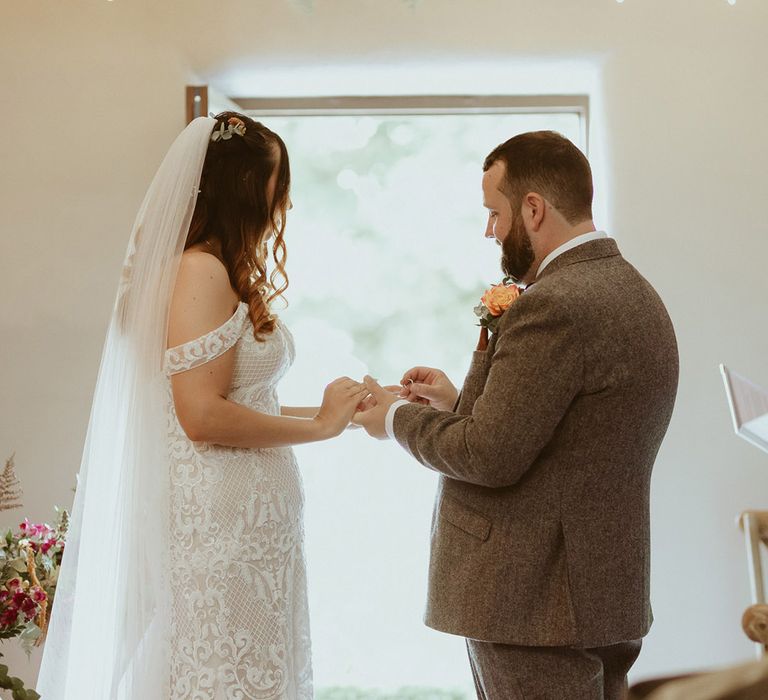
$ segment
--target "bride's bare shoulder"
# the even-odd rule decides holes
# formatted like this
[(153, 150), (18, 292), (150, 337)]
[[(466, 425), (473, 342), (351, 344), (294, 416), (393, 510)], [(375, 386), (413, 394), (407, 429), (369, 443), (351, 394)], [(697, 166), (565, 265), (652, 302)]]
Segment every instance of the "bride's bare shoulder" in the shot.
[(226, 267), (215, 255), (201, 250), (190, 249), (182, 255), (171, 304), (168, 343), (170, 348), (202, 335), (221, 325), (233, 315), (239, 301), (237, 293), (232, 289)]
[(209, 278), (213, 277), (217, 279), (228, 278), (226, 267), (222, 261), (212, 253), (196, 248), (190, 248), (182, 254), (179, 272), (179, 276)]

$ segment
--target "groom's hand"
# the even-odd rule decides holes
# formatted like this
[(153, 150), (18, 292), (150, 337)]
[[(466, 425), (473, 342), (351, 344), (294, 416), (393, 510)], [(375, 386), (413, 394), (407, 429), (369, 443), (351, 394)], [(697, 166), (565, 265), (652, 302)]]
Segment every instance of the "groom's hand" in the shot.
[(438, 410), (447, 411), (452, 411), (458, 397), (458, 390), (441, 370), (428, 367), (414, 367), (406, 372), (401, 381), (403, 387), (399, 397), (412, 402), (428, 405)]
[(351, 422), (364, 428), (369, 435), (378, 439), (388, 439), (385, 424), (386, 416), (390, 407), (399, 398), (396, 394), (381, 386), (371, 376), (365, 376), (364, 381), (371, 395), (367, 403), (370, 407), (355, 414)]
[[(377, 405), (376, 397), (372, 394), (369, 394), (366, 398), (359, 403), (356, 410), (356, 414), (362, 412), (367, 411), (373, 408)], [(397, 399), (402, 387), (399, 385), (388, 385), (383, 388)], [(347, 429), (353, 430), (358, 429), (363, 426), (356, 423), (354, 416)]]
[[(357, 408), (357, 412), (361, 412), (369, 410), (377, 405), (376, 397), (372, 394), (369, 394), (364, 400), (360, 402)], [(401, 398), (399, 395), (402, 389), (401, 385), (388, 385), (383, 387), (386, 391), (393, 395), (396, 399)]]

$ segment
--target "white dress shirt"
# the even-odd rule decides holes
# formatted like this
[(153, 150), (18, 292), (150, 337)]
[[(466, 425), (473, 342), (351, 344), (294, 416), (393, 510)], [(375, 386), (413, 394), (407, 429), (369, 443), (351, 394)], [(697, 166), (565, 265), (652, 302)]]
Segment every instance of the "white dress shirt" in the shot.
[[(542, 261), (536, 273), (536, 279), (542, 273), (546, 266), (550, 264), (554, 259), (566, 252), (576, 247), (592, 241), (609, 237), (605, 231), (594, 231), (577, 236), (569, 240), (548, 254)], [(394, 430), (394, 417), (395, 413), (400, 406), (409, 404), (410, 402), (406, 400), (398, 400), (391, 405), (385, 418), (385, 430), (390, 439), (395, 439)]]
[(536, 273), (537, 278), (542, 273), (546, 266), (550, 264), (553, 260), (567, 251), (584, 244), (592, 241), (608, 237), (606, 232), (602, 231), (595, 231), (577, 236), (567, 241), (548, 254), (542, 261)]

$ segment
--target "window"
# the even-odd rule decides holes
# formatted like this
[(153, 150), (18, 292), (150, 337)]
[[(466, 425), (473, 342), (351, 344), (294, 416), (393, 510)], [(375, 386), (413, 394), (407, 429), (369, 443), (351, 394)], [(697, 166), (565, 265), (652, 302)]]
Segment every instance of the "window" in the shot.
[[(290, 307), (280, 313), (297, 338), (297, 363), (282, 384), (281, 399), (285, 404), (319, 403), (325, 383), (343, 374), (359, 378), (367, 371), (384, 383), (398, 383), (405, 369), (418, 364), (442, 367), (459, 386), (478, 336), (473, 309), (485, 287), (501, 278), (498, 247), (483, 237), (486, 221), (480, 186), (483, 160), (492, 148), (519, 132), (542, 129), (558, 130), (586, 151), (588, 104), (586, 97), (429, 97), (238, 100), (243, 109), (283, 136), (291, 158), (293, 204), (286, 229)], [(306, 530), (315, 677), (319, 697), (345, 697), (326, 690), (335, 686), (355, 686), (384, 692), (405, 686), (441, 689), (451, 698), (470, 697), (473, 687), (463, 640), (430, 630), (422, 622), (426, 588), (431, 511), (437, 476), (412, 460), (395, 444), (376, 442), (352, 430), (336, 441), (297, 448), (306, 490)]]

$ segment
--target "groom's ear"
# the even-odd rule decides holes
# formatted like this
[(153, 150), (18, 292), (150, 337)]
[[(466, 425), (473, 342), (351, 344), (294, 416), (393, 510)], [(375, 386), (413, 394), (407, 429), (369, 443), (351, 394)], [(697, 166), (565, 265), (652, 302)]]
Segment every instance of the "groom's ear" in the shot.
[(522, 198), (522, 208), (523, 220), (531, 231), (538, 232), (544, 220), (547, 204), (545, 199), (539, 194), (535, 192), (530, 192)]

